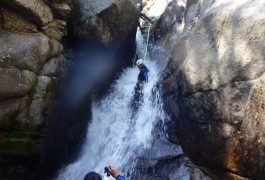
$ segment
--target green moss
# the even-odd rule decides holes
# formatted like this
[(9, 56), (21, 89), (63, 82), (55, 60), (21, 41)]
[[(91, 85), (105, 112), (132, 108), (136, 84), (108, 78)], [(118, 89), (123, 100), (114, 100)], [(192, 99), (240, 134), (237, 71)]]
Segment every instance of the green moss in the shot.
[(0, 137), (1, 139), (5, 139), (9, 141), (16, 142), (26, 142), (30, 140), (34, 139), (34, 135), (37, 133), (31, 132), (25, 132), (11, 131), (7, 131), (5, 132), (0, 132)]
[(40, 137), (34, 136), (34, 134), (26, 132), (21, 133), (19, 132), (0, 132), (0, 156), (3, 155), (5, 155), (17, 157), (30, 157), (40, 153), (40, 150), (38, 146), (38, 142), (43, 139)]
[(11, 137), (10, 136), (9, 141), (14, 142), (29, 142), (31, 139), (27, 137), (23, 137), (19, 138), (15, 137)]
[(33, 97), (36, 93), (38, 89), (40, 81), (39, 77), (37, 77), (33, 88), (29, 94), (29, 96), (32, 100)]

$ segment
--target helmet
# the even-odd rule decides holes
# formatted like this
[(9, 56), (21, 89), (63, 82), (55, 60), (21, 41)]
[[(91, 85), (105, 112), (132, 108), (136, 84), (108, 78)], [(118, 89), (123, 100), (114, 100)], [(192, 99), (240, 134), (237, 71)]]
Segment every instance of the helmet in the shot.
[(143, 64), (145, 62), (141, 59), (140, 59), (138, 60), (137, 60), (136, 64), (139, 65)]
[(137, 3), (136, 6), (136, 8), (140, 11), (142, 11), (143, 8), (141, 3)]

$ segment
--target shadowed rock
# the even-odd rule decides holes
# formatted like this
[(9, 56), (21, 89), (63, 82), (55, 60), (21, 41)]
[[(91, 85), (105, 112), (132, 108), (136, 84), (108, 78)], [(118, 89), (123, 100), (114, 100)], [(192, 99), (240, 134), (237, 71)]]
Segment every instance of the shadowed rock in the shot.
[[(110, 0), (98, 1), (88, 0), (90, 1), (79, 0), (75, 5), (75, 9), (72, 17), (70, 23), (74, 33), (78, 38), (82, 38), (94, 40), (98, 40), (105, 45), (113, 48), (118, 47), (125, 42), (126, 39), (134, 32), (136, 32), (136, 28), (138, 24), (139, 13), (134, 6), (130, 0)], [(76, 17), (82, 17), (78, 19)]]
[[(165, 35), (159, 41), (172, 49), (170, 63), (167, 68), (172, 71), (165, 75), (164, 92), (165, 108), (175, 122), (179, 140), (188, 156), (199, 163), (220, 171), (226, 171), (242, 176), (257, 179), (264, 179), (265, 170), (263, 149), (265, 145), (262, 138), (263, 134), (260, 129), (264, 125), (263, 105), (264, 97), (263, 93), (265, 65), (264, 56), (264, 31), (265, 15), (263, 7), (260, 0), (250, 1), (246, 0), (238, 2), (228, 0), (224, 1), (201, 1), (197, 4), (191, 5), (187, 12), (187, 23), (183, 33), (179, 33), (173, 41)], [(170, 34), (173, 29), (162, 29)]]

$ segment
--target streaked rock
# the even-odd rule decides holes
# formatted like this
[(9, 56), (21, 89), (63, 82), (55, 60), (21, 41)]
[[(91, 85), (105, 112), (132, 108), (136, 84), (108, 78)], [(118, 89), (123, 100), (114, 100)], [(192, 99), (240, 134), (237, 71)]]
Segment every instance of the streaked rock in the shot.
[(7, 0), (9, 1), (4, 0), (0, 0), (1, 3), (5, 6), (13, 10), (19, 14), (23, 14), (29, 19), (35, 23), (39, 25), (45, 25), (53, 21), (53, 15), (52, 11), (49, 6), (45, 4), (42, 0)]

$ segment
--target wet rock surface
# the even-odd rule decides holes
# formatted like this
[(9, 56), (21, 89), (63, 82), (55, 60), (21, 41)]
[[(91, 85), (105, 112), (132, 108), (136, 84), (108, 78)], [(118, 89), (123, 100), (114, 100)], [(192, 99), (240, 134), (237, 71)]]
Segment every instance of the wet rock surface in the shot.
[[(165, 26), (160, 26), (160, 31), (168, 32), (158, 42), (171, 50), (170, 62), (164, 77), (164, 98), (165, 108), (174, 122), (179, 141), (187, 155), (198, 163), (219, 171), (228, 172), (240, 176), (257, 179), (264, 179), (264, 151), (263, 134), (259, 128), (263, 127), (264, 118), (263, 105), (264, 98), (263, 91), (263, 83), (265, 67), (263, 46), (264, 30), (257, 26), (264, 24), (265, 17), (261, 1), (248, 1), (236, 2), (229, 0), (225, 1), (208, 1), (190, 2), (186, 14), (185, 25), (182, 31), (169, 29)], [(175, 38), (167, 38), (172, 36), (172, 32), (175, 33)], [(165, 17), (160, 21), (168, 21)]]
[[(158, 123), (153, 133), (154, 140), (153, 141), (152, 146), (149, 150), (145, 151), (143, 156), (138, 158), (136, 164), (134, 171), (130, 177), (131, 179), (135, 180), (140, 179), (153, 180), (161, 180), (168, 179), (172, 180), (185, 179), (194, 179), (209, 180), (210, 178), (203, 173), (190, 159), (186, 157), (180, 145), (174, 144), (168, 141), (166, 133), (168, 131), (164, 131), (161, 129), (165, 129), (165, 127), (162, 123)], [(163, 131), (159, 131), (159, 128)]]

